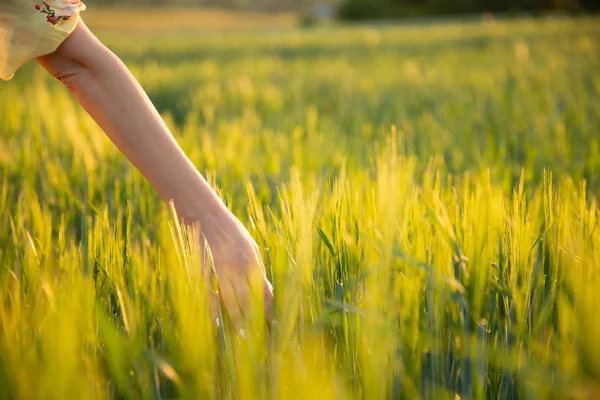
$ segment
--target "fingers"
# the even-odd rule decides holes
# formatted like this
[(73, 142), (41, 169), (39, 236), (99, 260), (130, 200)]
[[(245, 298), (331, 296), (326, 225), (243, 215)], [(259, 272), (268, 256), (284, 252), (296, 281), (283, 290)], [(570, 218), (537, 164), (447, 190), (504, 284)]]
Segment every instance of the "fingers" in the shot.
[[(270, 326), (272, 318), (273, 291), (272, 285), (261, 273), (254, 285), (251, 278), (235, 281), (224, 279), (219, 282), (220, 294), (231, 322), (236, 331), (243, 330), (245, 320), (251, 324), (255, 321), (255, 317), (260, 317), (256, 322), (262, 323), (266, 320)], [(211, 310), (216, 316), (217, 307), (211, 303)], [(254, 313), (259, 309), (264, 312), (263, 316), (259, 316)]]
[(273, 287), (266, 277), (264, 267), (259, 258), (257, 258), (257, 262), (254, 267), (248, 271), (247, 278), (248, 286), (252, 294), (251, 303), (250, 311), (254, 311), (254, 309), (261, 309), (264, 313), (263, 315), (267, 322), (270, 325), (272, 317), (273, 291)]
[[(245, 322), (258, 327), (266, 321), (270, 326), (272, 318), (273, 292), (272, 286), (266, 277), (265, 271), (257, 248), (242, 247), (231, 251), (224, 252), (222, 248), (211, 249), (214, 270), (206, 268), (205, 275), (209, 288), (209, 304), (212, 315), (215, 320), (219, 317), (219, 310), (222, 315), (226, 313), (236, 331), (243, 329)], [(218, 297), (210, 290), (211, 285), (218, 292)], [(219, 297), (221, 298), (224, 310), (219, 308)]]
[(234, 288), (238, 303), (239, 306), (246, 321), (250, 321), (253, 317), (255, 308), (254, 303), (252, 292), (247, 281), (242, 281), (237, 284)]
[(234, 286), (232, 282), (228, 280), (221, 280), (219, 283), (220, 291), (220, 295), (230, 320), (234, 328), (238, 332), (243, 332), (244, 320), (242, 310), (238, 301)]
[[(208, 296), (208, 300), (210, 312), (213, 321), (218, 321), (216, 320), (220, 317), (219, 315), (219, 311), (218, 298), (217, 294), (213, 291), (209, 289), (207, 292)], [(219, 324), (219, 322), (216, 323)]]
[(267, 322), (271, 327), (272, 321), (273, 307), (274, 297), (272, 285), (264, 276), (263, 292), (264, 308)]

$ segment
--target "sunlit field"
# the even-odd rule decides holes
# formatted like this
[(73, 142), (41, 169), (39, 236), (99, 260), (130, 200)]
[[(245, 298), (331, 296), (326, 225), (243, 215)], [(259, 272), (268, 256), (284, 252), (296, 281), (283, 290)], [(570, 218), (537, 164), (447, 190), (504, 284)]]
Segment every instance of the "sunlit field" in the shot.
[(135, 30), (103, 24), (111, 14), (96, 19), (98, 36), (125, 61), (147, 91), (183, 148), (257, 240), (275, 295), (274, 323), (269, 331), (259, 319), (249, 321), (244, 338), (211, 321), (206, 299), (207, 288), (200, 275), (200, 258), (187, 232), (140, 174), (120, 154), (60, 84), (33, 63), (20, 70), (13, 81), (0, 85), (0, 399), (136, 399), (141, 398), (342, 399), (600, 399), (600, 22), (598, 18), (452, 22), (300, 29), (283, 23), (252, 30), (206, 29), (189, 25), (154, 30), (141, 21)]

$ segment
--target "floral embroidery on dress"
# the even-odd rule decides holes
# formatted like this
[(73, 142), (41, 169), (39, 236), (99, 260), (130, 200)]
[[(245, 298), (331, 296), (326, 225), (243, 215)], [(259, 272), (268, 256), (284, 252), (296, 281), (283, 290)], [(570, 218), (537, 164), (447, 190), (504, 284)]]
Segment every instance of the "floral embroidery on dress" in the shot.
[(56, 14), (56, 10), (51, 7), (46, 2), (42, 2), (44, 6), (37, 5), (36, 3), (35, 8), (37, 10), (42, 14), (46, 14), (46, 18), (48, 22), (54, 25), (58, 24), (60, 21), (69, 19), (69, 16), (65, 16), (63, 15), (57, 16)]

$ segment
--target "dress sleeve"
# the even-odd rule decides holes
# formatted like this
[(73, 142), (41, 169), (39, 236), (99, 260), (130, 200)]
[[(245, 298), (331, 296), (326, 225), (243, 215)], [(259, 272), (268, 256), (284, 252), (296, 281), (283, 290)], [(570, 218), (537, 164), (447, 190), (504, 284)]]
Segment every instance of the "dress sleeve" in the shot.
[(73, 0), (0, 0), (0, 79), (9, 80), (20, 66), (35, 58), (54, 52), (76, 27), (80, 12), (85, 10), (84, 2)]

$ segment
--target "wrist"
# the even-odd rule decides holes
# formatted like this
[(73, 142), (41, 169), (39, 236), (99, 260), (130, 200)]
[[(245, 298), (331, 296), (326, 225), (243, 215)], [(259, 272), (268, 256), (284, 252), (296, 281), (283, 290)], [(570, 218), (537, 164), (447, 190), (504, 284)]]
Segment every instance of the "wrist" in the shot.
[(202, 224), (219, 217), (226, 215), (229, 211), (223, 202), (213, 189), (205, 181), (201, 188), (188, 187), (181, 192), (179, 197), (179, 201), (174, 200), (175, 206), (178, 216), (182, 218), (186, 224), (190, 224), (198, 222)]

